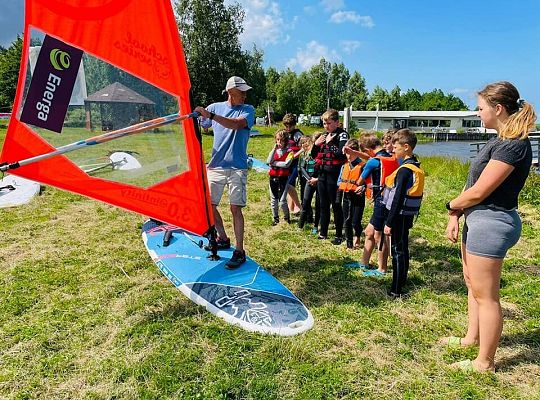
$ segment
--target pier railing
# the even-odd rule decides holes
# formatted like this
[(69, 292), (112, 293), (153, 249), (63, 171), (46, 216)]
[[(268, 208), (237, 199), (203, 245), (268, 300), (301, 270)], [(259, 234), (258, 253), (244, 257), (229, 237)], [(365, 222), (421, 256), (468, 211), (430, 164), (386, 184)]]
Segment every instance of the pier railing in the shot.
[(428, 139), (435, 141), (461, 141), (482, 140), (486, 141), (497, 134), (495, 133), (491, 133), (475, 131), (459, 133), (455, 132), (450, 132), (445, 129), (440, 131), (430, 132), (421, 132), (421, 135)]
[[(532, 146), (533, 156), (533, 165), (538, 166), (540, 149), (540, 131), (536, 131), (530, 133), (529, 138)], [(470, 143), (471, 148), (470, 149), (471, 154), (471, 158), (473, 158), (477, 155), (480, 150), (486, 143), (486, 140), (481, 142), (476, 142)]]

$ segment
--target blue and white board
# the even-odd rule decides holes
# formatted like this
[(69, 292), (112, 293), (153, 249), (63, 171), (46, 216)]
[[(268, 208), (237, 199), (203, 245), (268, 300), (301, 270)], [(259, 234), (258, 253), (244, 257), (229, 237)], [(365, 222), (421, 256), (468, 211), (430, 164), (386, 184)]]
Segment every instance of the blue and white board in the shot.
[(268, 172), (271, 168), (264, 162), (255, 158), (251, 155), (249, 155), (248, 158), (248, 163), (252, 164), (251, 165), (251, 168), (257, 171), (258, 172)]
[(113, 169), (124, 170), (129, 170), (138, 169), (142, 167), (139, 161), (132, 155), (126, 152), (118, 151), (112, 153), (109, 158), (112, 164)]
[(143, 226), (143, 239), (150, 256), (166, 277), (185, 295), (195, 303), (204, 306), (207, 310), (231, 324), (237, 325), (249, 331), (286, 336), (296, 335), (313, 327), (313, 318), (309, 310), (278, 280), (249, 257), (245, 263), (235, 270), (226, 270), (225, 265), (232, 255), (233, 249), (219, 251), (220, 260), (214, 262), (206, 258), (210, 254), (193, 242), (207, 242), (206, 238), (190, 235), (178, 229), (174, 230), (168, 247), (163, 245), (165, 231), (176, 228), (166, 225), (158, 225), (152, 221), (146, 221)]
[(37, 182), (13, 175), (7, 175), (2, 179), (0, 181), (0, 208), (13, 207), (28, 203), (34, 196), (40, 192), (41, 187), (39, 183)]

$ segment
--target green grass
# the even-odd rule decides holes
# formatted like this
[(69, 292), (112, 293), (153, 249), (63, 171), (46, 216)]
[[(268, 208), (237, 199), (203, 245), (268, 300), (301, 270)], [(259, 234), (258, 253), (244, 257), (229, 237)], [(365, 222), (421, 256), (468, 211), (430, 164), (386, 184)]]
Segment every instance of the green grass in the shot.
[[(528, 185), (520, 211), (524, 221), (524, 235), (505, 263), (501, 292), (505, 318), (503, 337), (497, 356), (498, 372), (495, 376), (454, 372), (445, 367), (451, 362), (475, 356), (475, 349), (449, 350), (435, 344), (441, 336), (464, 333), (466, 300), (457, 247), (444, 240), (445, 202), (460, 191), (466, 176), (467, 166), (440, 158), (424, 158), (423, 163), (427, 173), (426, 197), (422, 212), (411, 233), (412, 263), (409, 282), (410, 297), (392, 302), (384, 296), (391, 279), (372, 280), (342, 266), (346, 261), (357, 260), (361, 254), (314, 240), (310, 233), (285, 224), (271, 227), (266, 175), (249, 172), (249, 204), (246, 208), (246, 250), (294, 292), (310, 308), (316, 321), (313, 329), (300, 336), (285, 338), (249, 333), (226, 324), (180, 294), (156, 268), (144, 248), (139, 232), (144, 217), (49, 187), (25, 207), (1, 209), (0, 286), (0, 399), (291, 399), (540, 399), (540, 223), (536, 181)], [(260, 128), (263, 136), (250, 139), (249, 151), (262, 160), (271, 148), (273, 128)], [(213, 138), (204, 136), (204, 145), (207, 155)], [(230, 231), (230, 213), (223, 213)]]

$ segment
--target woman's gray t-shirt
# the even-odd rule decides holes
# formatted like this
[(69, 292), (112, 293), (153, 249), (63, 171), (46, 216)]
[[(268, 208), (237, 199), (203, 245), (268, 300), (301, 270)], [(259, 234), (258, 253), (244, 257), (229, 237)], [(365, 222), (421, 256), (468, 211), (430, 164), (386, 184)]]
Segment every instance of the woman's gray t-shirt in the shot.
[(467, 189), (474, 185), (480, 176), (486, 166), (491, 159), (501, 161), (514, 167), (514, 169), (508, 177), (485, 199), (479, 204), (490, 206), (500, 207), (508, 210), (516, 208), (518, 204), (518, 196), (525, 183), (529, 173), (532, 162), (532, 149), (529, 139), (503, 139), (496, 137), (488, 141), (471, 163), (466, 188)]

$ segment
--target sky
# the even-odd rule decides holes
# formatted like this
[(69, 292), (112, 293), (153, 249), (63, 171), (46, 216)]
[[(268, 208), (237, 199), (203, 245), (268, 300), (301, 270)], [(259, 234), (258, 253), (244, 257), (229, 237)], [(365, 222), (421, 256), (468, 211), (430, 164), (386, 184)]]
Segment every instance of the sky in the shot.
[[(515, 84), (524, 100), (531, 102), (540, 112), (540, 0), (509, 1), (505, 0), (455, 0), (449, 1), (416, 0), (237, 0), (245, 10), (244, 31), (241, 37), (242, 47), (250, 50), (255, 43), (264, 53), (264, 67), (275, 67), (279, 72), (289, 68), (299, 73), (318, 63), (322, 56), (329, 62), (343, 63), (351, 73), (358, 70), (366, 81), (369, 90), (378, 85), (390, 91), (397, 84), (403, 91), (413, 88), (423, 92), (437, 88), (462, 98), (472, 110), (476, 104), (475, 93), (488, 83), (499, 80), (507, 80)], [(24, 0), (0, 0), (0, 45), (7, 46), (23, 31)]]

